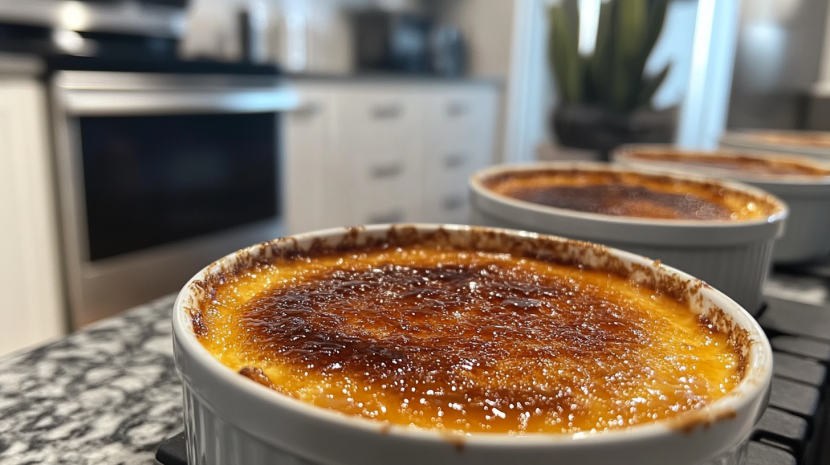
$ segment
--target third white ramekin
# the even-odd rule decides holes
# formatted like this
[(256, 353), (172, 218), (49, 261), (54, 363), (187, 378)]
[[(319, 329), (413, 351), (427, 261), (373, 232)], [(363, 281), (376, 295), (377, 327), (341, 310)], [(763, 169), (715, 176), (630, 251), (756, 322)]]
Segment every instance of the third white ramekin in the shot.
[[(720, 141), (720, 146), (727, 149), (748, 150), (779, 154), (797, 154), (825, 162), (830, 162), (830, 132), (812, 131), (745, 129), (728, 131), (723, 135)], [(797, 137), (820, 137), (827, 141), (828, 145), (817, 145), (786, 143), (768, 138), (777, 135)]]
[(723, 150), (705, 153), (683, 150), (667, 145), (632, 145), (621, 147), (614, 152), (613, 161), (629, 167), (641, 169), (657, 169), (675, 173), (694, 173), (704, 176), (739, 181), (759, 188), (776, 196), (784, 201), (789, 208), (785, 234), (775, 243), (773, 254), (773, 262), (783, 264), (805, 262), (826, 257), (830, 251), (830, 176), (823, 177), (791, 176), (784, 175), (776, 176), (759, 175), (748, 171), (726, 170), (679, 162), (637, 159), (637, 153), (656, 153), (667, 156), (691, 154), (702, 156), (716, 156), (721, 157), (738, 156), (801, 164), (805, 166), (828, 170), (830, 167), (813, 159), (790, 155), (759, 154), (754, 152)]

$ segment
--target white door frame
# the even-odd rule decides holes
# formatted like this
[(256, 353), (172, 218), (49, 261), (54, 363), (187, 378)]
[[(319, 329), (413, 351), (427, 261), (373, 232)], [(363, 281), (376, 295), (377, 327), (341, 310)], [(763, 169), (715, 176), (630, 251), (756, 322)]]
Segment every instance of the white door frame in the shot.
[(546, 123), (546, 113), (550, 104), (545, 97), (550, 94), (544, 88), (549, 85), (545, 49), (547, 42), (546, 0), (514, 0), (511, 56), (506, 95), (505, 135), (503, 153), (504, 162), (528, 162), (536, 159), (536, 146), (545, 139)]
[(726, 128), (730, 95), (740, 19), (741, 0), (698, 0), (689, 87), (680, 110), (677, 144), (682, 147), (694, 149), (713, 149), (717, 147), (719, 140)]

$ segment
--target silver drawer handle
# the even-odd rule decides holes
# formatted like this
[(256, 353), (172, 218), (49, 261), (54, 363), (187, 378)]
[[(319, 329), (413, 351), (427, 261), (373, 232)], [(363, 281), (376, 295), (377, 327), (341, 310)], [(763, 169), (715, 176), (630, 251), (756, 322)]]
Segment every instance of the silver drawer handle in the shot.
[(371, 168), (371, 177), (375, 179), (380, 179), (396, 177), (402, 173), (404, 168), (403, 163), (393, 163), (395, 164), (379, 165), (375, 166)]
[(383, 224), (398, 223), (404, 221), (404, 213), (402, 209), (396, 209), (388, 212), (378, 213), (369, 215), (366, 224)]
[(399, 104), (390, 104), (386, 105), (378, 105), (372, 108), (372, 116), (376, 119), (393, 119), (399, 117), (403, 112), (403, 107)]
[(459, 153), (453, 153), (455, 154), (450, 154), (444, 157), (444, 166), (449, 169), (457, 168), (465, 164), (468, 158), (463, 154)]
[(452, 117), (462, 116), (468, 112), (468, 106), (463, 102), (452, 102), (446, 106), (446, 111), (449, 116)]
[(456, 210), (462, 208), (466, 203), (466, 198), (462, 195), (452, 195), (444, 198), (442, 202), (442, 206), (445, 211), (451, 211)]

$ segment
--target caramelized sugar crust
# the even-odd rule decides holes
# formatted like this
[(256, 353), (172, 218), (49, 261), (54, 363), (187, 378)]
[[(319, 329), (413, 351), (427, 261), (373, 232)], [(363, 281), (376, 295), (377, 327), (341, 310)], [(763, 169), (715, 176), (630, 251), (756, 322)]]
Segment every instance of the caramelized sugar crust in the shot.
[(814, 131), (796, 132), (788, 132), (765, 131), (756, 133), (747, 133), (748, 137), (762, 143), (787, 146), (806, 147), (830, 148), (830, 132), (818, 132)]
[(699, 153), (645, 152), (634, 152), (626, 152), (626, 155), (635, 159), (665, 163), (675, 163), (679, 165), (691, 165), (732, 171), (751, 175), (772, 176), (791, 176), (824, 177), (830, 176), (830, 170), (811, 164), (794, 161), (756, 156), (749, 156), (737, 154), (724, 155)]
[(656, 175), (642, 175), (637, 173), (608, 171), (539, 169), (531, 171), (520, 171), (505, 173), (487, 179), (484, 184), (494, 192), (511, 198), (548, 206), (590, 213), (653, 219), (686, 220), (754, 220), (768, 217), (777, 211), (777, 205), (769, 199), (725, 188), (713, 183), (687, 181)]
[(676, 417), (698, 409), (725, 395), (741, 380), (744, 362), (737, 347), (707, 319), (695, 315), (680, 301), (608, 271), (591, 270), (518, 255), (461, 249), (446, 245), (417, 245), (334, 252), (309, 257), (277, 258), (273, 264), (258, 264), (223, 278), (200, 313), (197, 332), (203, 345), (223, 364), (287, 396), (352, 416), (455, 433), (568, 433), (609, 430)]

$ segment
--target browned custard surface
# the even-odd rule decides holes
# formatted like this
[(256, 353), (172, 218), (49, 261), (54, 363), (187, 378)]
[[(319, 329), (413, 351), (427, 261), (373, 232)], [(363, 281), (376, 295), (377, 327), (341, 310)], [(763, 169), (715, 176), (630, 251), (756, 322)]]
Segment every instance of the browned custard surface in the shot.
[(641, 152), (626, 154), (634, 159), (682, 165), (691, 165), (732, 171), (751, 175), (774, 176), (792, 176), (825, 177), (830, 176), (830, 169), (826, 169), (810, 164), (771, 158), (755, 157), (740, 155), (714, 155), (690, 153), (659, 153)]
[(202, 310), (197, 332), (203, 345), (223, 364), (283, 394), (317, 406), (367, 419), (455, 433), (566, 433), (602, 431), (671, 418), (700, 408), (725, 395), (741, 380), (743, 362), (725, 336), (678, 301), (609, 272), (589, 270), (505, 254), (452, 249), (445, 246), (412, 246), (385, 250), (366, 250), (292, 260), (253, 268), (223, 282)]
[(485, 181), (485, 185), (496, 193), (520, 200), (547, 206), (591, 213), (653, 219), (686, 220), (751, 220), (764, 218), (776, 212), (776, 205), (767, 199), (728, 189), (716, 184), (678, 180), (662, 176), (649, 176), (626, 172), (577, 170), (541, 170), (510, 172), (495, 176)]
[(830, 132), (817, 132), (813, 131), (797, 132), (787, 132), (766, 131), (755, 133), (746, 133), (749, 139), (762, 143), (776, 145), (803, 147), (830, 148)]

